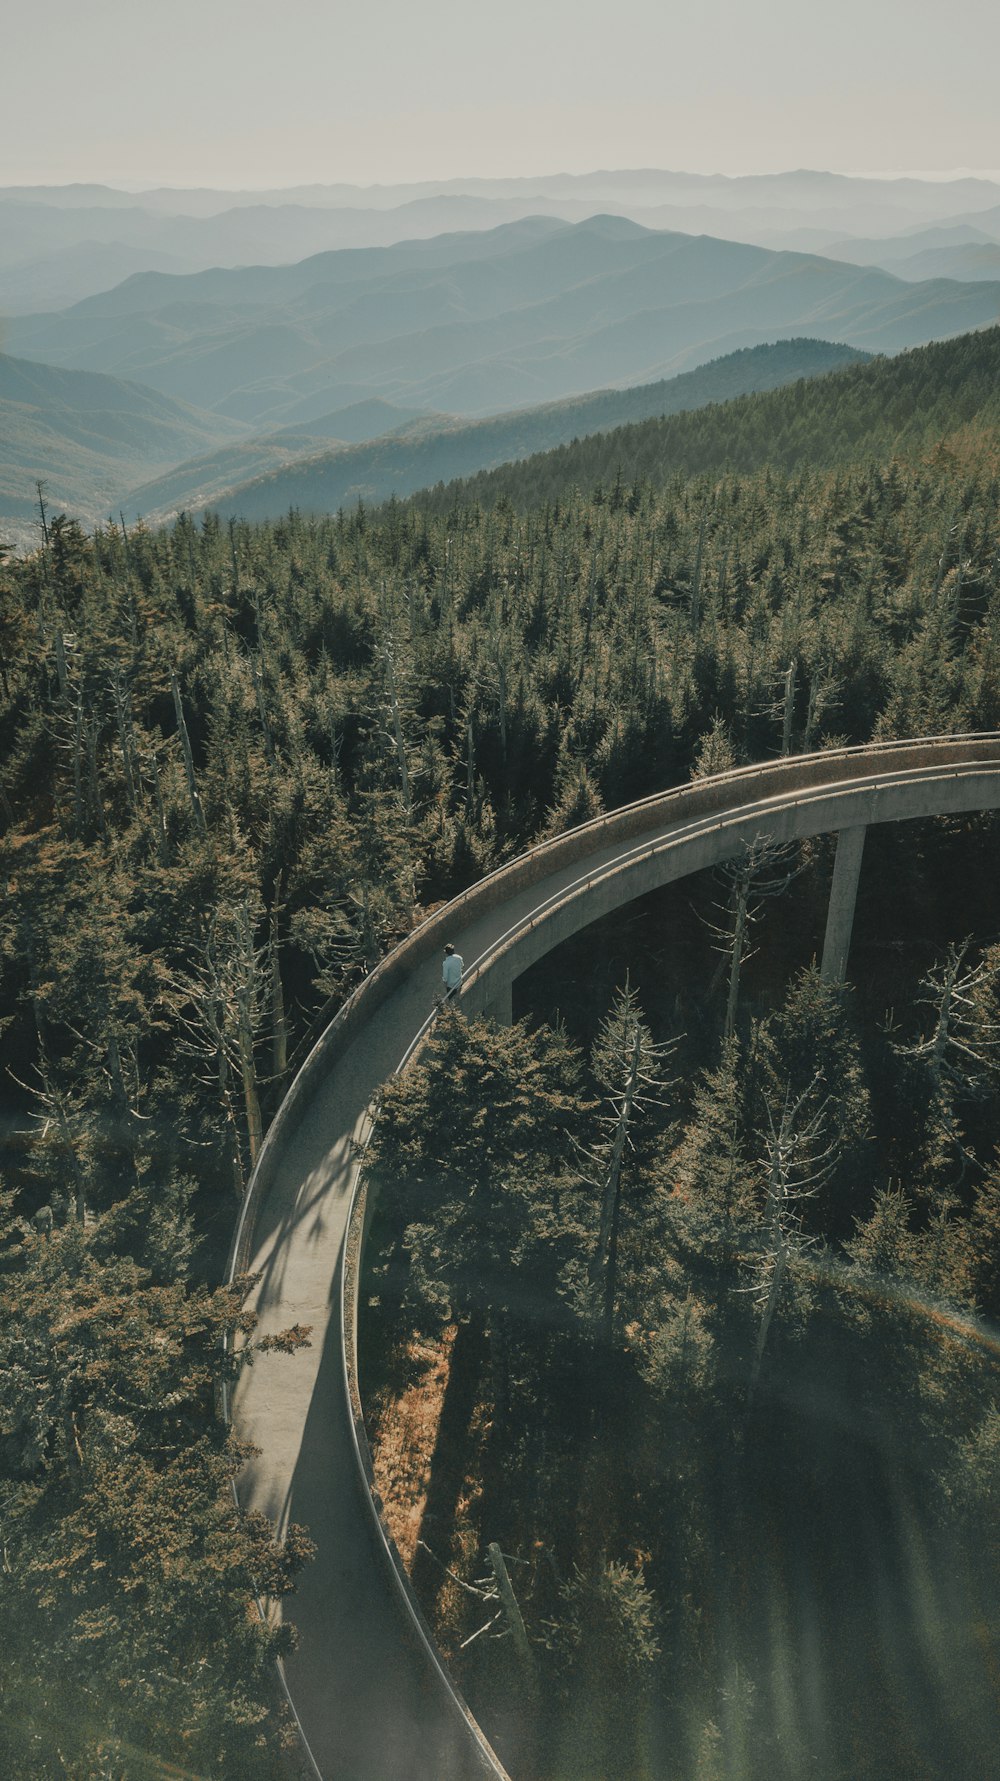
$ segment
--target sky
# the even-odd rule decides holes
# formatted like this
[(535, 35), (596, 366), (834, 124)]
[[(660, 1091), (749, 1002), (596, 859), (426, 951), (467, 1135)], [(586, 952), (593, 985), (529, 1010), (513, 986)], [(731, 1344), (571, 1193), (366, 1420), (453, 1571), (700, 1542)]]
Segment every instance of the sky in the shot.
[(842, 0), (837, 9), (808, 0), (685, 0), (504, 0), (494, 7), (472, 0), (230, 0), (48, 0), (44, 10), (30, 7), (8, 8), (3, 35), (4, 99), (0, 114), (0, 184), (85, 182), (253, 187), (345, 181), (363, 184), (643, 166), (736, 174), (808, 167), (847, 172), (1000, 170), (1000, 8), (980, 0)]

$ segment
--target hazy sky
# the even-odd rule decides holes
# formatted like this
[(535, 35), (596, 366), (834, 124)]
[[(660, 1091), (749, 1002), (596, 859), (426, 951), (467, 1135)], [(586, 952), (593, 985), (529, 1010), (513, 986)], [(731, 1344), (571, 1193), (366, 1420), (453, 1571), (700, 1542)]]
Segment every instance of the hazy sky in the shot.
[(636, 166), (739, 173), (807, 166), (846, 171), (1000, 169), (1000, 7), (981, 0), (842, 0), (838, 7), (801, 0), (693, 0), (671, 7), (656, 0), (391, 0), (169, 0), (50, 0), (42, 7), (6, 7), (3, 104), (0, 110), (0, 184), (75, 181), (259, 186), (343, 180), (370, 182)]

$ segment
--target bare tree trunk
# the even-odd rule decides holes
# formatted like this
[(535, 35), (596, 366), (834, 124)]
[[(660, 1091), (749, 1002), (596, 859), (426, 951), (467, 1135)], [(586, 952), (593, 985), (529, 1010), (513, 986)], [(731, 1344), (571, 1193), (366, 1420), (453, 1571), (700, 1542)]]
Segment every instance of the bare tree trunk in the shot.
[(63, 1098), (60, 1092), (46, 1080), (46, 1092), (49, 1104), (54, 1112), (68, 1163), (73, 1186), (74, 1205), (76, 1222), (83, 1227), (86, 1221), (85, 1180), (77, 1155), (71, 1127)]
[(36, 480), (36, 490), (45, 549), (48, 550), (50, 539), (47, 521), (47, 516), (44, 496), (45, 484), (43, 480)]
[(471, 820), (474, 809), (475, 763), (473, 719), (473, 712), (470, 704), (467, 718), (466, 733), (466, 818)]
[(780, 1299), (790, 1252), (789, 1246), (779, 1228), (774, 1256), (774, 1263), (765, 1304), (757, 1336), (747, 1395), (747, 1410), (752, 1407), (758, 1384), (763, 1359), (770, 1330)]
[(83, 768), (84, 728), (82, 695), (78, 689), (75, 702), (73, 746), (74, 825), (77, 836), (82, 836), (84, 827)]
[(406, 749), (395, 672), (394, 653), (391, 641), (385, 649), (385, 658), (393, 728), (393, 740), (399, 774), (402, 804), (407, 820), (411, 820), (413, 814)]
[(791, 742), (796, 686), (796, 663), (794, 659), (790, 664), (785, 677), (782, 738), (781, 751), (782, 756), (787, 756), (791, 751)]
[(117, 1035), (112, 1031), (109, 1036), (108, 1045), (108, 1063), (112, 1081), (112, 1100), (117, 1116), (123, 1120), (127, 1117), (129, 1104)]
[(170, 855), (166, 816), (155, 748), (149, 751), (149, 757), (157, 814), (157, 850), (160, 863), (164, 865), (168, 864)]
[(530, 1674), (534, 1673), (534, 1656), (529, 1642), (521, 1613), (512, 1586), (500, 1546), (494, 1542), (487, 1545), (488, 1557), (496, 1579), (498, 1594), (519, 1659)]
[(131, 702), (128, 690), (123, 684), (120, 672), (116, 669), (111, 678), (111, 688), (115, 706), (116, 721), (123, 766), (123, 772), (129, 805), (134, 816), (138, 816), (140, 808), (138, 789), (138, 775), (135, 763), (134, 737), (131, 712)]
[(768, 1174), (767, 1197), (764, 1212), (764, 1224), (768, 1230), (772, 1262), (768, 1288), (757, 1336), (748, 1384), (746, 1411), (749, 1417), (756, 1392), (769, 1333), (779, 1302), (789, 1255), (789, 1248), (781, 1222), (782, 1204), (786, 1194), (785, 1147), (788, 1128), (788, 1105), (782, 1113), (781, 1125), (772, 1148)]
[(747, 935), (747, 908), (749, 892), (749, 877), (742, 873), (734, 885), (735, 901), (735, 916), (731, 955), (729, 986), (723, 1034), (724, 1041), (729, 1039), (734, 1032), (739, 993), (741, 971)]
[(239, 1051), (247, 1124), (251, 1171), (256, 1164), (260, 1151), (262, 1139), (262, 1121), (257, 1086), (256, 1074), (253, 1057), (252, 1036), (241, 1019), (239, 1034)]
[(57, 629), (55, 634), (54, 647), (57, 676), (60, 694), (64, 699), (68, 699), (69, 689), (64, 637), (61, 629)]
[(279, 924), (281, 881), (280, 876), (275, 888), (273, 907), (271, 911), (270, 958), (270, 973), (273, 1029), (272, 1052), (272, 1069), (274, 1077), (280, 1084), (287, 1074), (288, 1062), (288, 1029), (280, 965)]
[(692, 581), (690, 601), (690, 627), (693, 634), (697, 635), (700, 624), (700, 601), (703, 555), (707, 521), (707, 511), (703, 511), (700, 523)]
[(603, 1281), (603, 1311), (605, 1330), (609, 1340), (612, 1332), (617, 1265), (617, 1230), (622, 1168), (635, 1096), (638, 1089), (642, 1047), (641, 1026), (636, 1021), (627, 1078), (622, 1094), (604, 1184), (598, 1241), (591, 1272), (595, 1285)]
[(502, 759), (506, 764), (507, 752), (507, 697), (508, 689), (507, 682), (506, 663), (502, 656), (498, 655), (497, 659), (498, 681), (498, 710)]
[(184, 713), (180, 687), (176, 673), (172, 671), (171, 682), (174, 706), (183, 756), (191, 806), (198, 826), (203, 838), (207, 839), (207, 827), (197, 787), (192, 750)]
[(274, 771), (277, 765), (272, 735), (264, 702), (262, 686), (255, 659), (251, 653), (249, 657), (249, 667), (262, 729), (264, 752), (268, 766)]
[(938, 1010), (938, 1020), (928, 1062), (929, 1071), (937, 1093), (941, 1096), (943, 1088), (943, 1073), (950, 1037), (952, 1005), (965, 952), (964, 946), (960, 951), (955, 949), (950, 956), (943, 975), (941, 999)]
[(110, 845), (110, 840), (97, 768), (97, 718), (91, 717), (87, 727), (87, 753), (90, 799), (98, 831), (105, 846)]

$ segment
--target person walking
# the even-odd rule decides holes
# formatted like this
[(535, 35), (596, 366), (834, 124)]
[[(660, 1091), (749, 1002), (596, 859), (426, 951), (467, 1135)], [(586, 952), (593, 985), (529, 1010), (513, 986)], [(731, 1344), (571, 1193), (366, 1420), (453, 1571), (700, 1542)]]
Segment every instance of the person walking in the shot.
[(455, 994), (461, 985), (464, 968), (464, 961), (451, 942), (444, 946), (444, 955), (442, 969), (442, 979), (444, 986), (444, 995), (442, 1000), (448, 1000)]

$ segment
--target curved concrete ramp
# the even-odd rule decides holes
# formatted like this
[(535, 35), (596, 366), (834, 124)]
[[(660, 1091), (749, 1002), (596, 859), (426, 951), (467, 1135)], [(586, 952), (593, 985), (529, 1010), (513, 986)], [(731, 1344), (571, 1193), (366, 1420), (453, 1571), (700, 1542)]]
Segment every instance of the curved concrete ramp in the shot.
[(260, 1272), (252, 1300), (263, 1331), (310, 1323), (313, 1346), (295, 1357), (263, 1356), (242, 1376), (231, 1408), (238, 1432), (261, 1450), (240, 1481), (240, 1500), (285, 1526), (291, 1519), (307, 1524), (319, 1550), (287, 1612), (300, 1630), (300, 1648), (287, 1665), (287, 1684), (314, 1771), (324, 1781), (458, 1781), (505, 1771), (455, 1692), (423, 1629), (370, 1494), (356, 1370), (354, 1283), (363, 1239), (361, 1215), (352, 1211), (356, 1182), (355, 1145), (364, 1139), (369, 1099), (410, 1050), (439, 994), (441, 945), (451, 938), (467, 962), (462, 1004), (471, 1011), (508, 1000), (512, 979), (568, 935), (642, 893), (730, 856), (760, 833), (786, 839), (882, 822), (1000, 806), (1000, 736), (936, 739), (799, 757), (708, 779), (623, 809), (534, 849), (464, 894), (407, 938), (361, 986), (322, 1037), (279, 1109), (246, 1198), (234, 1244), (231, 1270)]

